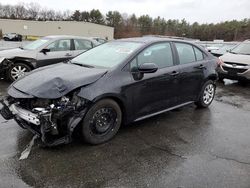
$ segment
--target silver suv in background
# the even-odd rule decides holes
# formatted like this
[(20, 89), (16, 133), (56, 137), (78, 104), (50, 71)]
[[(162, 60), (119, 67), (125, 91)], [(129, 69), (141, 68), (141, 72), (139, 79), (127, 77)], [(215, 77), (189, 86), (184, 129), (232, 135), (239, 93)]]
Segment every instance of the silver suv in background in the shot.
[(60, 35), (56, 36), (50, 36), (44, 37), (19, 48), (4, 50), (0, 51), (0, 78), (7, 78), (13, 81), (24, 75), (25, 73), (37, 68), (57, 63), (69, 60), (75, 57), (81, 53), (101, 44), (92, 38), (81, 37), (75, 36), (63, 36)]
[(233, 49), (237, 44), (238, 43), (225, 43), (227, 44), (223, 44), (223, 46), (217, 50), (211, 50), (211, 51), (210, 53), (216, 57), (219, 57), (223, 55)]
[(246, 40), (238, 45), (227, 53), (220, 57), (220, 64), (218, 68), (217, 69), (220, 79), (227, 78), (242, 81), (249, 81), (250, 79), (250, 40)]

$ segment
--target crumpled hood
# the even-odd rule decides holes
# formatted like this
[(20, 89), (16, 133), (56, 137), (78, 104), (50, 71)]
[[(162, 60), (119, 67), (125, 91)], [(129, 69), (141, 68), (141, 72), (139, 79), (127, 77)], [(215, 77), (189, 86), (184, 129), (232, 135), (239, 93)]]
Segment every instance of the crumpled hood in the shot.
[(8, 58), (19, 57), (32, 58), (36, 58), (36, 51), (30, 50), (25, 50), (18, 48), (13, 48), (15, 49), (11, 49), (1, 50), (0, 53), (0, 57), (4, 57), (8, 59)]
[(92, 83), (96, 81), (104, 75), (107, 71), (106, 69), (88, 68), (68, 63), (61, 63), (54, 65), (45, 67), (37, 69), (31, 72), (27, 75), (14, 82), (11, 87), (13, 87), (18, 90), (26, 94), (31, 95), (38, 98), (55, 99), (63, 96), (71, 91), (75, 89)]
[(229, 53), (228, 53), (224, 54), (224, 55), (220, 57), (224, 62), (239, 63), (246, 64), (250, 64), (250, 55), (235, 54)]

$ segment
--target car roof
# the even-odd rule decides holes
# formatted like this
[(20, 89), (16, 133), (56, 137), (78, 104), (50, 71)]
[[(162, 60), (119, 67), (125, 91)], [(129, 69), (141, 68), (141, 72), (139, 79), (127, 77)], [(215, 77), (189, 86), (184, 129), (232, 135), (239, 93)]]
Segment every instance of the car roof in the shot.
[(131, 38), (119, 39), (115, 41), (133, 42), (136, 42), (148, 44), (155, 42), (167, 41), (182, 42), (192, 43), (193, 45), (192, 41), (190, 41), (183, 39), (179, 39), (168, 37), (160, 37), (150, 36), (147, 36), (143, 37), (137, 37)]
[(59, 39), (66, 39), (70, 38), (71, 40), (71, 38), (78, 39), (84, 39), (93, 40), (93, 38), (89, 37), (76, 36), (70, 35), (48, 35), (50, 36), (45, 36), (44, 38)]

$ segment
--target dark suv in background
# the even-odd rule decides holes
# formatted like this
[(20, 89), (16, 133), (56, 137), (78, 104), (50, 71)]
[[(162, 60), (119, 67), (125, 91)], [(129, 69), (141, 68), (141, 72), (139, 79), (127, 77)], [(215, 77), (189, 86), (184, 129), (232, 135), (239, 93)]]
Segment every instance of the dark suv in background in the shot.
[(8, 33), (3, 35), (3, 40), (6, 41), (22, 41), (22, 35), (15, 33)]
[(117, 133), (122, 123), (126, 124), (144, 119), (194, 102), (199, 107), (207, 107), (212, 103), (215, 94), (217, 75), (215, 69), (217, 65), (217, 59), (200, 47), (186, 41), (153, 37), (143, 37), (118, 40), (105, 43), (85, 52), (68, 62), (50, 66), (35, 70), (16, 81), (8, 88), (8, 95), (2, 103), (4, 107), (0, 112), (5, 119), (15, 119), (20, 126), (28, 129), (39, 136), (44, 144), (51, 146), (70, 142), (72, 133), (77, 130), (86, 142), (93, 144), (99, 144), (108, 141)]

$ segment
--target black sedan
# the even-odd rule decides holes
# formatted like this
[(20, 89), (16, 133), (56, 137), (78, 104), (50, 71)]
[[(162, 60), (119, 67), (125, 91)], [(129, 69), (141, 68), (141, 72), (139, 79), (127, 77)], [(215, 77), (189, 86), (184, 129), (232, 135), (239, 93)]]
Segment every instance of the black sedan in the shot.
[(114, 137), (121, 125), (141, 120), (194, 102), (199, 107), (208, 107), (212, 102), (215, 94), (217, 75), (215, 69), (217, 65), (217, 59), (197, 45), (180, 40), (144, 37), (118, 40), (109, 42), (85, 52), (68, 62), (37, 69), (15, 82), (9, 88), (7, 97), (2, 101), (3, 107), (0, 114), (6, 119), (15, 119), (20, 126), (28, 129), (39, 136), (44, 144), (51, 146), (70, 142), (72, 133), (77, 130), (86, 142), (92, 144), (100, 144)]

